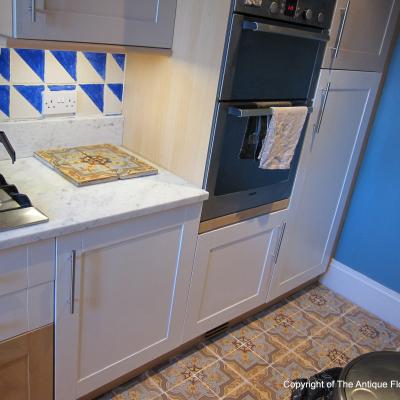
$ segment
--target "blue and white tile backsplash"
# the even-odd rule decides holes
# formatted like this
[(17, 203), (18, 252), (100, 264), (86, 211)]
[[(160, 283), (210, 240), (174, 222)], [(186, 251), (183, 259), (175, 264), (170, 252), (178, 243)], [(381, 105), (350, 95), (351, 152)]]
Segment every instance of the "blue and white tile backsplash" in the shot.
[(122, 106), (124, 87), (125, 55), (121, 54), (90, 52), (0, 48), (0, 121), (7, 121), (43, 118), (42, 111), (44, 90), (77, 90), (77, 116), (114, 115), (122, 114)]

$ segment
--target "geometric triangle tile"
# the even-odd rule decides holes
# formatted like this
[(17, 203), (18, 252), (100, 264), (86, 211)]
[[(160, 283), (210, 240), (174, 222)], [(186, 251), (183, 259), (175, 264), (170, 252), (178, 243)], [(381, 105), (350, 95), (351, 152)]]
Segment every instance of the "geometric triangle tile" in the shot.
[[(22, 49), (14, 49), (14, 52), (18, 55), (17, 59), (18, 59), (28, 67), (39, 79), (43, 83), (44, 79), (45, 53), (44, 50)], [(13, 75), (13, 83), (29, 83), (24, 80), (23, 76)], [(10, 73), (14, 74), (14, 68), (13, 66)]]
[(92, 83), (104, 83), (104, 79), (99, 74), (90, 62), (83, 52), (78, 52), (77, 57), (77, 82), (81, 84)]
[(112, 83), (108, 84), (108, 86), (110, 89), (119, 100), (120, 101), (122, 102), (123, 94), (123, 84), (117, 83)]
[(10, 116), (10, 89), (9, 85), (0, 85), (0, 111), (3, 115), (2, 119), (3, 119)]
[(104, 113), (107, 115), (118, 115), (122, 113), (122, 102), (113, 92), (110, 87), (110, 84), (109, 84), (105, 86), (104, 103)]
[(70, 84), (75, 83), (76, 79), (76, 52), (70, 51), (46, 51), (45, 74), (45, 80), (47, 84)]
[(9, 83), (10, 79), (10, 50), (7, 48), (0, 48), (0, 84)]
[(10, 49), (10, 83), (17, 84), (40, 84), (44, 83), (41, 80), (28, 64), (20, 57), (14, 49)]
[(78, 92), (78, 103), (77, 110), (80, 115), (85, 115), (102, 114), (104, 109), (104, 84), (80, 84)]
[(41, 118), (42, 98), (42, 93), (44, 90), (44, 86), (33, 86), (19, 85), (11, 86), (10, 101), (10, 115), (11, 119), (26, 119)]
[(83, 53), (84, 55), (89, 62), (102, 79), (105, 80), (106, 62), (106, 53), (84, 52)]
[(111, 55), (115, 60), (122, 71), (124, 71), (125, 67), (125, 54), (115, 54), (115, 53)]
[[(124, 69), (120, 67), (120, 66), (115, 57), (114, 58), (115, 54), (107, 54), (106, 76), (106, 82), (109, 83), (117, 83), (124, 82)], [(125, 58), (125, 55), (121, 55), (124, 56)]]

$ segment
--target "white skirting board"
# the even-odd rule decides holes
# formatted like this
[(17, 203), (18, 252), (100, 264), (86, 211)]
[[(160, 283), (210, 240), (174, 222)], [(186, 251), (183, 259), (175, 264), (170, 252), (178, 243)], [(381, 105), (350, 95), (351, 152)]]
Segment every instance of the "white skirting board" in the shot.
[(330, 289), (377, 316), (387, 322), (400, 329), (400, 314), (398, 311), (400, 308), (400, 294), (386, 287), (364, 275), (333, 259), (328, 269), (327, 273), (320, 278), (320, 282)]

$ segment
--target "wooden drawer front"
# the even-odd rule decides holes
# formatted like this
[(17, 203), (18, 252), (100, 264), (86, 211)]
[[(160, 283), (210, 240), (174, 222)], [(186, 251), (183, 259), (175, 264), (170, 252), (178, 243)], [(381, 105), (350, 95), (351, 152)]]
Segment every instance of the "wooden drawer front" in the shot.
[(42, 241), (26, 246), (20, 246), (0, 251), (0, 296), (7, 294), (12, 293), (47, 282), (54, 280), (55, 260), (55, 243), (53, 239)]
[(43, 328), (0, 343), (0, 398), (10, 400), (51, 400), (53, 397), (53, 326), (51, 325)]

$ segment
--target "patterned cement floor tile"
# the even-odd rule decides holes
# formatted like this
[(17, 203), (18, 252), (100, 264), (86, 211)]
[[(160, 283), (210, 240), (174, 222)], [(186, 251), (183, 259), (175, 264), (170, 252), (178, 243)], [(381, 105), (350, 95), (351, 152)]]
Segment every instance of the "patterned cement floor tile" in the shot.
[(285, 303), (279, 303), (265, 310), (259, 314), (255, 316), (253, 320), (255, 325), (256, 324), (265, 332), (266, 332), (273, 328), (300, 311), (298, 308), (291, 304)]
[(327, 329), (322, 331), (315, 337), (305, 342), (295, 349), (296, 354), (305, 360), (315, 368), (316, 370), (321, 371), (334, 361), (339, 358), (345, 359), (347, 357), (347, 350), (353, 346), (353, 343), (337, 333), (329, 329)]
[(258, 323), (257, 323), (253, 320), (246, 320), (246, 321), (237, 325), (232, 328), (231, 333), (236, 338), (243, 343), (245, 343), (251, 340), (262, 333), (263, 333), (263, 331)]
[(312, 363), (300, 357), (294, 353), (291, 352), (272, 365), (279, 373), (291, 381), (301, 378), (308, 378), (312, 376), (319, 371), (313, 367)]
[(200, 344), (182, 355), (178, 359), (178, 363), (187, 370), (190, 374), (194, 375), (201, 370), (207, 367), (218, 360), (218, 358), (206, 345)]
[(221, 336), (219, 336), (212, 340), (206, 341), (206, 345), (209, 350), (219, 357), (223, 357), (228, 354), (236, 350), (244, 344), (232, 335), (228, 333), (226, 333)]
[(350, 311), (355, 306), (345, 299), (331, 291), (322, 285), (318, 285), (304, 290), (292, 300), (297, 306), (304, 310), (308, 314), (328, 325), (342, 315)]
[(167, 393), (170, 399), (175, 400), (215, 400), (219, 398), (205, 385), (198, 379), (193, 377), (187, 380), (180, 385), (172, 389)]
[(241, 348), (223, 358), (223, 362), (224, 362), (232, 369), (245, 379), (249, 379), (260, 373), (266, 369), (269, 364), (255, 353), (251, 351), (249, 347), (243, 345)]
[(113, 391), (115, 395), (114, 400), (148, 400), (159, 399), (161, 395), (161, 392), (153, 381), (145, 374), (144, 374), (120, 386)]
[(285, 387), (285, 380), (287, 385), (289, 380), (275, 369), (270, 367), (260, 374), (250, 380), (250, 382), (260, 396), (257, 398), (263, 400), (289, 400), (291, 396), (291, 390)]
[(246, 346), (264, 360), (268, 363), (271, 364), (277, 361), (288, 353), (289, 349), (281, 343), (276, 341), (273, 336), (269, 335), (269, 331), (258, 336), (249, 342), (246, 343)]
[(347, 314), (341, 319), (334, 324), (335, 329), (345, 332), (351, 339), (355, 343), (372, 351), (390, 350), (395, 351), (398, 347), (400, 343), (400, 332), (393, 327), (374, 316), (363, 310), (356, 308)]
[(326, 369), (338, 367), (342, 368), (344, 367), (354, 359), (362, 355), (371, 352), (367, 349), (354, 345), (353, 346), (346, 350), (342, 353), (330, 364), (323, 369)]
[(326, 325), (316, 318), (306, 312), (308, 311), (301, 311), (291, 317), (292, 321), (292, 326), (298, 331), (306, 333), (309, 338), (317, 334), (321, 331), (327, 327)]
[(242, 377), (241, 377), (232, 369), (228, 365), (222, 361), (218, 361), (205, 369), (199, 372), (196, 376), (198, 378), (212, 390), (216, 394), (220, 397), (226, 396), (234, 390), (245, 382)]

